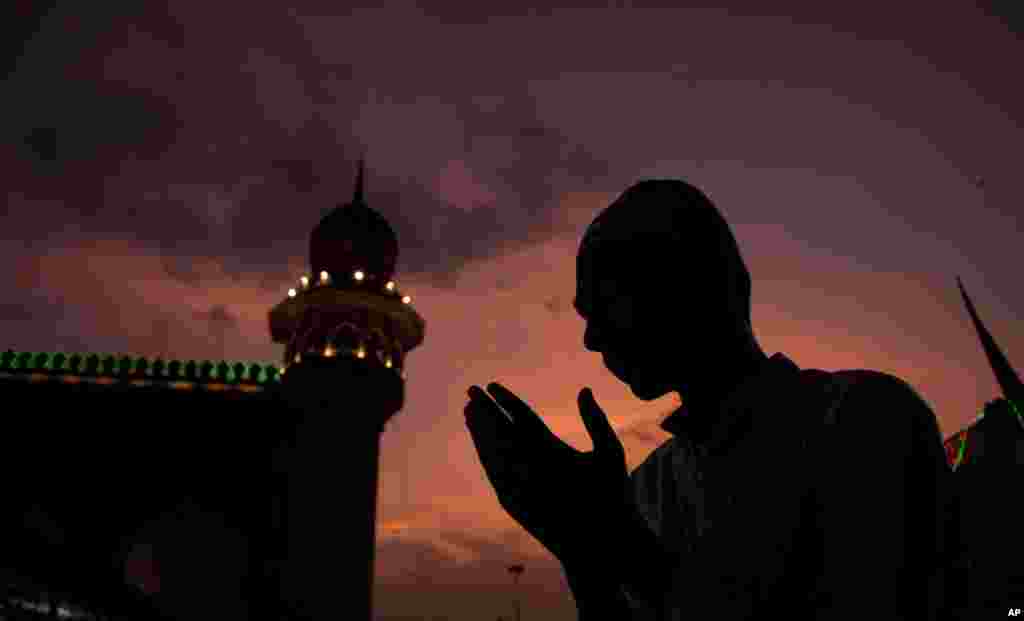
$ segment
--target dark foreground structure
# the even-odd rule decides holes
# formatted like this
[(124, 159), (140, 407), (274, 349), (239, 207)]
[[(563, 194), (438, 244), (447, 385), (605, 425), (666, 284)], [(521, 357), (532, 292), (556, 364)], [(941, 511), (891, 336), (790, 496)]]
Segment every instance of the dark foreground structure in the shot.
[(1024, 522), (1024, 476), (1024, 385), (978, 315), (971, 299), (960, 283), (960, 290), (971, 319), (1004, 397), (990, 402), (968, 428), (953, 435), (945, 442), (948, 457), (953, 470), (952, 487), (958, 502), (958, 540), (954, 542), (956, 558), (954, 579), (950, 584), (955, 599), (965, 608), (956, 618), (979, 619), (995, 614), (1006, 618), (1010, 609), (1024, 608), (1024, 540), (1020, 530)]
[(361, 168), (354, 201), (327, 214), (310, 238), (310, 272), (270, 314), (271, 339), (286, 346), (283, 366), (229, 362), (163, 360), (124, 356), (6, 351), (0, 357), (2, 497), (5, 505), (0, 518), (0, 618), (163, 619), (309, 620), (336, 617), (371, 620), (379, 439), (383, 426), (404, 404), (405, 355), (424, 340), (424, 323), (393, 280), (398, 244), (390, 225), (363, 201)]

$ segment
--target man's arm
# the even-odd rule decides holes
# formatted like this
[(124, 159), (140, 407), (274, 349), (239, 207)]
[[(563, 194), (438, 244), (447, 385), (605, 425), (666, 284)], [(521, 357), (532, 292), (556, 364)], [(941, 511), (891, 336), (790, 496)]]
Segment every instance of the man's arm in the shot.
[(656, 609), (663, 598), (671, 577), (670, 556), (634, 506), (620, 518), (621, 528), (610, 530), (606, 541), (596, 542), (591, 550), (579, 552), (571, 558), (562, 560), (567, 580), (576, 602), (580, 621), (589, 621), (593, 619), (643, 619), (648, 609)]
[(819, 619), (931, 619), (935, 602), (929, 602), (929, 582), (934, 580), (942, 535), (943, 468), (947, 468), (938, 427), (933, 413), (911, 387), (895, 377), (871, 372), (853, 386), (839, 409), (836, 424), (827, 426), (819, 455), (821, 476), (818, 480), (818, 505), (824, 566), (819, 583)]
[(632, 619), (634, 615), (629, 602), (625, 595), (619, 582), (609, 576), (607, 569), (586, 563), (575, 564), (568, 562), (562, 565), (576, 604), (579, 621), (595, 621), (599, 619), (607, 619), (611, 621)]

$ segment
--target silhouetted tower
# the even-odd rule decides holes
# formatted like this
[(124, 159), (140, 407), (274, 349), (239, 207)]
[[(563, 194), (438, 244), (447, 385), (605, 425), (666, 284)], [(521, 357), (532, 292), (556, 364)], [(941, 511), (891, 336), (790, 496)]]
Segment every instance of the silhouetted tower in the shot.
[(958, 499), (957, 521), (959, 541), (954, 543), (957, 566), (950, 592), (963, 599), (953, 602), (957, 618), (981, 618), (981, 610), (1024, 599), (1024, 570), (1019, 560), (1024, 554), (1024, 539), (1020, 535), (1020, 525), (1024, 517), (1024, 507), (1018, 502), (1020, 481), (1024, 478), (1024, 427), (1021, 416), (1024, 405), (1024, 384), (980, 318), (962, 283), (957, 279), (959, 288), (974, 327), (1004, 398), (988, 402), (980, 419), (947, 441), (947, 447), (954, 449), (956, 473), (953, 483)]
[(1018, 417), (1024, 414), (1019, 411), (1024, 405), (1024, 384), (979, 317), (972, 301), (965, 290), (958, 276), (957, 280), (960, 291), (984, 351), (1005, 399), (1009, 402), (1010, 409)]
[(372, 619), (372, 589), (380, 434), (386, 422), (403, 406), (406, 354), (424, 340), (424, 322), (392, 280), (397, 260), (397, 238), (387, 220), (366, 205), (363, 193), (363, 167), (361, 161), (352, 202), (329, 212), (311, 233), (309, 251), (310, 271), (269, 314), (273, 342), (286, 344), (281, 392), (296, 419), (293, 436), (285, 440), (275, 459), (281, 483), (278, 531), (283, 535), (276, 574), (287, 619)]

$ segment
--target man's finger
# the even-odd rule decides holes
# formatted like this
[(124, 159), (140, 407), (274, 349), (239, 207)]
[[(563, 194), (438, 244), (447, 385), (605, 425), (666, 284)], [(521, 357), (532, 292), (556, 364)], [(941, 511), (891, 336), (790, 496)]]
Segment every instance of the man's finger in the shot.
[(471, 402), (464, 409), (466, 424), (482, 464), (493, 484), (507, 478), (515, 449), (514, 443), (515, 439), (510, 422), (506, 420), (502, 414), (495, 414), (480, 404)]
[(532, 408), (513, 393), (496, 382), (491, 382), (487, 387), (488, 392), (521, 430), (526, 430), (534, 432), (551, 433), (540, 417), (534, 412)]
[(498, 419), (496, 424), (511, 426), (512, 420), (506, 412), (485, 392), (477, 386), (473, 385), (466, 391), (471, 401), (468, 403), (487, 415), (493, 416)]
[(621, 448), (621, 444), (603, 411), (597, 403), (590, 388), (585, 388), (578, 394), (578, 406), (585, 426), (593, 442), (595, 450), (616, 450)]
[(472, 422), (479, 428), (484, 429), (490, 434), (507, 442), (513, 438), (513, 424), (497, 405), (487, 400), (471, 399), (464, 408), (464, 414), (468, 425)]

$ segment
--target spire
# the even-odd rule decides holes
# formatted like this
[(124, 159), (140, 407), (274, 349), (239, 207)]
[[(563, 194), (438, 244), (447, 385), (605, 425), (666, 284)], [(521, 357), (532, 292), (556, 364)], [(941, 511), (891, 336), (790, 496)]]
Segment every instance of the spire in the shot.
[(364, 158), (360, 157), (353, 199), (353, 204), (365, 204), (364, 195)]
[[(364, 157), (359, 157), (353, 196), (350, 202), (337, 205), (326, 213), (310, 234), (309, 257), (311, 270), (315, 275), (325, 270), (331, 276), (338, 274), (350, 274), (360, 270), (371, 279), (380, 279), (382, 283), (390, 280), (394, 272), (398, 250), (396, 234), (385, 217), (366, 204), (364, 195), (365, 163)], [(336, 284), (342, 281), (332, 280)]]
[(1015, 406), (1021, 407), (1017, 404), (1024, 404), (1024, 386), (1004, 354), (995, 342), (979, 317), (971, 300), (965, 290), (959, 277), (957, 277), (958, 286), (984, 350), (1005, 398)]

